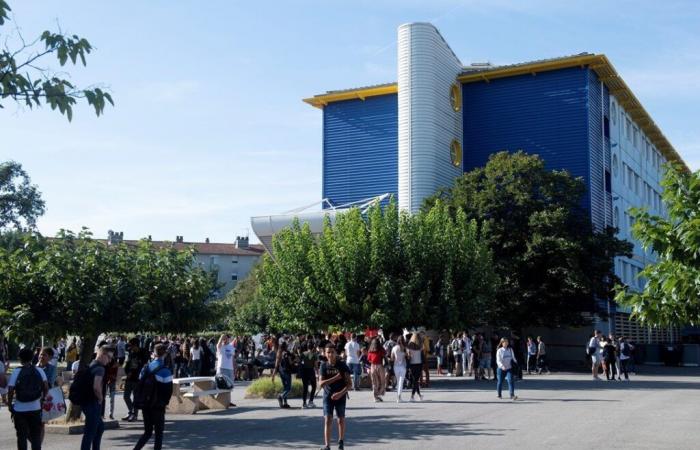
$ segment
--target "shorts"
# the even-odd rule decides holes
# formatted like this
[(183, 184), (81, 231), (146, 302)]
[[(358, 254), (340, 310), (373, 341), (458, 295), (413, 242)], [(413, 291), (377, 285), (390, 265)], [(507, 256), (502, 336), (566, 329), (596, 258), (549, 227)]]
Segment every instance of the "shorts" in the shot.
[(602, 362), (602, 358), (597, 354), (593, 354), (595, 355), (591, 355), (592, 364), (599, 364)]
[(335, 409), (335, 413), (338, 418), (345, 418), (346, 400), (347, 396), (343, 396), (340, 400), (332, 400), (330, 395), (323, 397), (323, 411), (324, 417), (333, 417), (333, 412)]
[(489, 357), (484, 357), (486, 358), (481, 358), (479, 364), (479, 368), (486, 369), (492, 368), (491, 367), (491, 358)]

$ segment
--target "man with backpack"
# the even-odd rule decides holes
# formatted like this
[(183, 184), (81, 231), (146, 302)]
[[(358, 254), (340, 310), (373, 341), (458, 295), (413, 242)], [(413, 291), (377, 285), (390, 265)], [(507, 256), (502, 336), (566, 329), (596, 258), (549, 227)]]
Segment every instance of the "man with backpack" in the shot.
[(79, 405), (85, 417), (85, 422), (81, 446), (81, 450), (99, 449), (104, 428), (102, 417), (102, 403), (104, 399), (104, 386), (105, 368), (114, 358), (114, 349), (104, 345), (98, 348), (95, 358), (88, 367), (79, 370), (70, 388), (69, 399), (72, 403)]
[(172, 395), (173, 385), (173, 375), (171, 371), (165, 364), (164, 358), (167, 351), (165, 345), (159, 344), (154, 347), (155, 359), (142, 369), (136, 391), (135, 402), (135, 407), (141, 409), (144, 422), (144, 432), (134, 448), (136, 450), (143, 448), (150, 439), (155, 429), (155, 435), (154, 450), (160, 450), (162, 446), (165, 417), (165, 408), (169, 402)]
[(8, 384), (8, 400), (17, 435), (17, 449), (22, 450), (27, 450), (27, 440), (30, 441), (32, 450), (41, 450), (41, 431), (42, 427), (41, 414), (42, 403), (49, 390), (46, 376), (43, 370), (32, 365), (33, 352), (27, 347), (19, 351), (21, 367), (13, 371)]
[(462, 361), (464, 346), (464, 342), (461, 337), (459, 333), (455, 333), (453, 339), (451, 343), (452, 352), (454, 356), (455, 362), (454, 366), (455, 370), (454, 376), (463, 376), (463, 368)]

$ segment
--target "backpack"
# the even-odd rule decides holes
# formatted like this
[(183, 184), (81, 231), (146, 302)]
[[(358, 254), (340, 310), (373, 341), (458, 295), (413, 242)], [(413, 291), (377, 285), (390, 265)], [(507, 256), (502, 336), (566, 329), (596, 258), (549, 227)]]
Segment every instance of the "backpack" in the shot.
[(139, 409), (149, 408), (157, 405), (158, 401), (158, 395), (156, 373), (165, 365), (160, 365), (153, 371), (148, 370), (150, 369), (146, 365), (144, 376), (139, 381), (135, 389), (134, 402), (134, 406)]
[(16, 399), (21, 402), (32, 402), (41, 398), (43, 390), (43, 380), (37, 369), (32, 366), (26, 371), (27, 367), (22, 367), (16, 381), (14, 389), (15, 389)]
[(83, 405), (95, 400), (94, 389), (93, 391), (94, 378), (93, 374), (89, 366), (81, 369), (77, 372), (70, 386), (68, 399), (74, 404)]
[(457, 338), (455, 338), (452, 342), (452, 348), (453, 352), (461, 352), (462, 348), (462, 340)]
[(629, 357), (631, 353), (629, 344), (625, 343), (622, 343), (621, 346), (622, 347), (621, 350), (622, 355), (626, 357)]

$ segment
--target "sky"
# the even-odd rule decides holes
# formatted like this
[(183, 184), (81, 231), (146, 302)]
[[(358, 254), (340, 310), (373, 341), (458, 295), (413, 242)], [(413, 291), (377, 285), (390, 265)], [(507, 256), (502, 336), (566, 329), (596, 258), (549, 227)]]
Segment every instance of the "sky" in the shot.
[(588, 52), (605, 53), (691, 169), (700, 169), (700, 1), (622, 1), (458, 0), (344, 1), (322, 0), (214, 1), (156, 0), (146, 1), (10, 0), (13, 20), (0, 27), (0, 39), (16, 49), (18, 27), (27, 42), (49, 29), (85, 36), (96, 49), (87, 58), (87, 67), (60, 67), (50, 59), (41, 65), (61, 71), (79, 86), (99, 85), (108, 88), (116, 102), (98, 119), (86, 104), (76, 106), (72, 122), (48, 108), (30, 109), (4, 101), (0, 111), (0, 161), (19, 161), (43, 194), (48, 209), (37, 225), (42, 234), (52, 235), (62, 228), (77, 230), (86, 226), (98, 237), (106, 237), (108, 230), (123, 231), (126, 240), (150, 236), (157, 240), (174, 240), (178, 234), (188, 241), (232, 242), (237, 235), (251, 234), (250, 217), (284, 212), (321, 199), (322, 112), (300, 100), (324, 91), (397, 81), (397, 27), (404, 22), (433, 22), (465, 66), (473, 61), (506, 64)]

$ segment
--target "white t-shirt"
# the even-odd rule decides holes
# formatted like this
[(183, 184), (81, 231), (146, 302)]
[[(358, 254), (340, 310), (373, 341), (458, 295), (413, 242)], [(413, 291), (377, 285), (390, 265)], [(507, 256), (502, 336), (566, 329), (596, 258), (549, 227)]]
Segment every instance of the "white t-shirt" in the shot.
[[(15, 402), (14, 407), (15, 411), (20, 412), (25, 412), (41, 410), (41, 403), (39, 398), (33, 401), (27, 402), (21, 402), (15, 398)], [(10, 379), (8, 383), (8, 387), (13, 387), (16, 385), (17, 379), (21, 371), (24, 370), (34, 369), (38, 371), (41, 377), (43, 382), (47, 382), (46, 376), (44, 372), (41, 368), (35, 367), (29, 368), (25, 367), (14, 369), (11, 375)]]
[(191, 359), (194, 361), (195, 360), (199, 360), (201, 357), (201, 353), (202, 351), (201, 347), (197, 348), (192, 347), (190, 350)]
[(233, 360), (235, 353), (235, 347), (230, 342), (229, 344), (223, 345), (221, 347), (217, 352), (217, 369), (224, 369), (233, 370)]
[(417, 350), (409, 349), (410, 357), (410, 364), (422, 364), (422, 352), (421, 350)]
[(402, 351), (400, 345), (396, 345), (392, 348), (391, 352), (394, 362), (394, 367), (401, 367), (406, 368), (406, 355), (405, 351)]
[(358, 354), (360, 350), (360, 345), (355, 341), (350, 340), (350, 341), (346, 343), (345, 347), (346, 359), (346, 364), (359, 364), (360, 360)]

